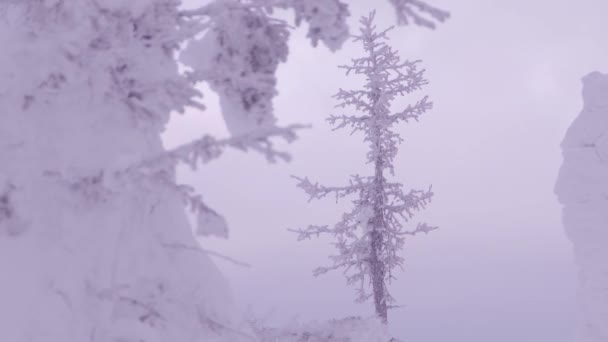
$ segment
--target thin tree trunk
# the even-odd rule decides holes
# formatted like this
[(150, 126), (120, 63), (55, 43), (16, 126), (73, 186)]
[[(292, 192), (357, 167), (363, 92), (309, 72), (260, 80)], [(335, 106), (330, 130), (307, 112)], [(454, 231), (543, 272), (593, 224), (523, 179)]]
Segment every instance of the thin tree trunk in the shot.
[[(388, 321), (386, 297), (386, 291), (384, 281), (385, 271), (384, 266), (380, 258), (383, 242), (383, 238), (381, 230), (384, 226), (384, 215), (383, 211), (384, 197), (384, 184), (383, 167), (381, 157), (381, 151), (379, 150), (379, 155), (375, 162), (375, 173), (373, 189), (373, 219), (371, 237), (371, 252), (370, 259), (372, 287), (376, 314), (385, 325)], [(379, 132), (376, 132), (378, 139), (379, 137)]]
[(381, 319), (382, 323), (386, 324), (388, 322), (384, 283), (384, 271), (383, 266), (377, 257), (381, 246), (381, 234), (377, 231), (372, 231), (371, 256), (371, 269), (373, 293), (375, 308), (377, 316)]
[[(372, 94), (372, 110), (371, 114), (375, 123), (372, 129), (372, 139), (377, 154), (374, 163), (375, 172), (374, 176), (372, 197), (373, 205), (373, 211), (370, 253), (370, 264), (372, 288), (376, 314), (383, 324), (388, 324), (388, 318), (386, 296), (386, 291), (384, 281), (385, 269), (380, 257), (383, 241), (382, 231), (381, 230), (384, 225), (383, 205), (384, 203), (384, 180), (383, 171), (384, 167), (382, 159), (383, 150), (380, 143), (382, 135), (381, 129), (375, 121), (378, 114), (375, 109), (380, 97), (380, 89), (374, 88)], [(374, 59), (372, 63), (374, 69), (378, 68)], [(372, 54), (374, 54), (373, 47), (372, 48)]]

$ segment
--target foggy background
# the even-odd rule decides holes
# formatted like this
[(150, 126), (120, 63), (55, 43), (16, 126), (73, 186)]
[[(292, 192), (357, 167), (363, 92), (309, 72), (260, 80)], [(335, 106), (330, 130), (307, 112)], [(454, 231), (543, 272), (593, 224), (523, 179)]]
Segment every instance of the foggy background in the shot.
[[(569, 245), (560, 222), (560, 209), (552, 190), (561, 161), (559, 144), (567, 128), (582, 107), (580, 78), (591, 71), (608, 71), (608, 46), (606, 42), (608, 2), (601, 0), (431, 0), (432, 4), (451, 11), (452, 18), (435, 31), (412, 26), (398, 27), (390, 33), (391, 43), (405, 59), (422, 59), (430, 86), (395, 103), (401, 107), (429, 94), (436, 107), (419, 122), (399, 127), (405, 141), (397, 158), (394, 180), (404, 183), (406, 188), (425, 188), (432, 183), (436, 197), (429, 207), (416, 218), (441, 227), (430, 234), (409, 239), (405, 247), (406, 269), (389, 288), (403, 307), (388, 313), (392, 330), (398, 337), (410, 341), (567, 342), (573, 339), (576, 317), (576, 274)], [(195, 173), (182, 168), (179, 181), (195, 185), (207, 203), (226, 217), (231, 229), (230, 240), (204, 239), (205, 247), (251, 264), (251, 269), (216, 260), (231, 284), (236, 302), (246, 310), (250, 304), (256, 314), (274, 324), (373, 314), (372, 303), (354, 304), (354, 288), (347, 287), (340, 271), (316, 278), (310, 274), (314, 267), (328, 264), (334, 250), (327, 239), (299, 242), (286, 228), (304, 227), (309, 224), (333, 224), (350, 204), (348, 200), (338, 205), (331, 199), (309, 203), (290, 175), (307, 176), (326, 185), (344, 185), (352, 173), (371, 174), (371, 167), (365, 164), (366, 147), (360, 135), (350, 136), (347, 130), (332, 132), (325, 119), (330, 113), (344, 113), (331, 97), (340, 88), (357, 88), (362, 80), (345, 74), (336, 67), (361, 54), (358, 45), (348, 42), (335, 54), (323, 46), (312, 49), (303, 27), (292, 34), (289, 61), (281, 66), (275, 110), (281, 124), (309, 123), (314, 126), (288, 147), (294, 161), (270, 165), (260, 155), (232, 151)], [(170, 147), (208, 133), (227, 136), (215, 95), (205, 88), (206, 112), (176, 116), (166, 132), (166, 144)], [(394, 10), (387, 1), (351, 1), (351, 29), (356, 30), (359, 17), (377, 8), (379, 27), (395, 24)]]

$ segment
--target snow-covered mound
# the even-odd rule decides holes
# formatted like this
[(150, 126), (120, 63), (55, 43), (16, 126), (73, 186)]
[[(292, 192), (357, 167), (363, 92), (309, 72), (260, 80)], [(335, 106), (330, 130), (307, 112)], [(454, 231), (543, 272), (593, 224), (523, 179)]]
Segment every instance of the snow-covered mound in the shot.
[(387, 327), (374, 317), (364, 319), (356, 317), (344, 318), (346, 319), (333, 320), (325, 322), (313, 322), (293, 327), (282, 329), (258, 329), (257, 334), (260, 342), (387, 342), (394, 341), (388, 333)]
[(570, 127), (562, 143), (564, 161), (560, 171), (555, 190), (559, 200), (563, 205), (563, 222), (568, 236), (573, 243), (575, 256), (580, 273), (580, 309), (579, 342), (608, 342), (608, 75), (595, 72), (583, 77), (583, 92), (584, 106), (582, 111)]

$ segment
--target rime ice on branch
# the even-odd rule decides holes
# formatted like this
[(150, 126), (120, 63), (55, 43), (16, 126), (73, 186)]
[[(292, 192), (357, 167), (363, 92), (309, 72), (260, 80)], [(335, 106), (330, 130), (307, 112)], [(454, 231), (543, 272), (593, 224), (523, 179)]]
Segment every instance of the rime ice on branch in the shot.
[[(428, 83), (423, 76), (423, 70), (418, 69), (419, 61), (401, 61), (397, 52), (386, 43), (388, 30), (378, 32), (374, 24), (374, 12), (362, 18), (360, 33), (353, 39), (362, 44), (366, 52), (366, 56), (352, 60), (352, 65), (342, 66), (348, 74), (363, 75), (367, 81), (362, 90), (340, 90), (335, 97), (339, 102), (338, 107), (355, 109), (360, 114), (331, 115), (328, 120), (336, 129), (346, 128), (363, 133), (365, 142), (369, 143), (368, 161), (374, 168), (373, 176), (354, 175), (347, 186), (339, 187), (330, 187), (311, 182), (308, 178), (296, 178), (300, 187), (313, 199), (320, 199), (332, 195), (339, 199), (353, 195), (359, 195), (352, 201), (353, 209), (343, 215), (341, 220), (333, 226), (310, 226), (305, 229), (296, 230), (300, 240), (327, 233), (333, 236), (338, 253), (330, 258), (333, 262), (330, 266), (317, 268), (313, 274), (318, 275), (333, 270), (344, 269), (348, 284), (359, 284), (358, 301), (364, 301), (373, 297), (376, 313), (383, 322), (387, 322), (387, 310), (395, 303), (386, 286), (394, 277), (394, 269), (403, 267), (404, 260), (400, 253), (403, 249), (406, 236), (427, 233), (436, 228), (421, 222), (410, 231), (404, 226), (412, 219), (415, 212), (424, 208), (430, 201), (433, 194), (430, 190), (404, 190), (403, 184), (388, 181), (387, 174), (394, 175), (393, 161), (398, 151), (398, 145), (404, 140), (394, 130), (396, 124), (417, 120), (431, 108), (432, 104), (426, 96), (414, 104), (397, 111), (391, 111), (391, 103), (398, 97), (410, 94)], [(367, 289), (368, 282), (372, 287), (371, 294)]]
[(191, 41), (182, 56), (181, 60), (194, 69), (190, 74), (190, 79), (207, 82), (220, 97), (222, 112), (228, 128), (232, 134), (243, 134), (262, 127), (272, 127), (276, 121), (273, 110), (273, 100), (277, 93), (277, 85), (276, 72), (279, 64), (286, 61), (288, 54), (289, 25), (284, 21), (270, 16), (275, 8), (294, 10), (297, 25), (305, 20), (309, 25), (309, 37), (315, 47), (320, 40), (332, 50), (337, 50), (348, 37), (348, 29), (346, 19), (349, 13), (346, 5), (336, 0), (299, 1), (295, 0), (256, 0), (250, 1), (220, 0), (198, 9), (181, 13), (187, 22), (202, 24), (206, 29), (203, 39)]
[(412, 21), (417, 25), (433, 29), (436, 27), (436, 22), (445, 22), (449, 17), (449, 12), (430, 5), (423, 1), (417, 0), (389, 0), (394, 7), (397, 13), (397, 17), (399, 24), (407, 25)]

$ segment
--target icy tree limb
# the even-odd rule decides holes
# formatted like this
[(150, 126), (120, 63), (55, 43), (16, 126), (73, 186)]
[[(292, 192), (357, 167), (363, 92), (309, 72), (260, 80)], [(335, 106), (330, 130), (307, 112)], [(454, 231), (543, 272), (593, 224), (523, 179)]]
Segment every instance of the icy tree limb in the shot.
[(394, 7), (397, 13), (397, 17), (399, 24), (403, 24), (406, 25), (412, 22), (417, 25), (432, 29), (436, 29), (436, 22), (444, 23), (450, 16), (449, 12), (430, 5), (423, 1), (417, 0), (389, 0)]

